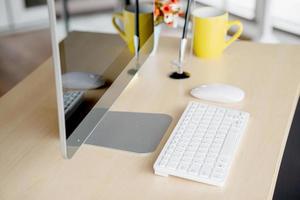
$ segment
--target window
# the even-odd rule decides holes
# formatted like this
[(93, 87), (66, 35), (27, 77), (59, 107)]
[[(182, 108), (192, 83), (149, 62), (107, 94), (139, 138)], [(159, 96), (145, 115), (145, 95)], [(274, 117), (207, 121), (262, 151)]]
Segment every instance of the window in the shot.
[(6, 4), (5, 0), (0, 0), (0, 30), (4, 30), (9, 28), (9, 22), (6, 10)]
[(274, 0), (274, 5), (272, 9), (273, 13), (273, 24), (276, 28), (289, 32), (299, 35), (300, 35), (300, 1), (298, 0)]
[[(271, 3), (272, 22), (273, 26), (278, 29), (283, 30), (295, 34), (300, 35), (300, 0), (271, 0), (272, 4)], [(220, 8), (224, 8), (233, 14), (246, 19), (255, 21), (256, 5), (256, 0), (195, 0), (198, 2), (208, 5), (215, 6)], [(258, 0), (263, 1), (265, 0)]]

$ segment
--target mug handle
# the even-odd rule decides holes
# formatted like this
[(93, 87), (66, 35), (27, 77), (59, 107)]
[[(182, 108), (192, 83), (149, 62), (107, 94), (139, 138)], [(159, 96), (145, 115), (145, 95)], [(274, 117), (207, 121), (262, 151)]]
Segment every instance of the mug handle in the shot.
[(127, 40), (125, 32), (122, 30), (116, 22), (116, 19), (119, 19), (124, 25), (124, 21), (123, 14), (121, 13), (115, 13), (112, 18), (112, 22), (114, 27), (116, 28), (120, 35), (123, 40), (127, 43)]
[(227, 30), (228, 30), (233, 26), (238, 26), (238, 30), (229, 40), (225, 42), (225, 47), (224, 49), (228, 47), (230, 45), (236, 40), (239, 38), (243, 31), (243, 26), (241, 22), (237, 20), (233, 21), (229, 21), (228, 23), (228, 27)]

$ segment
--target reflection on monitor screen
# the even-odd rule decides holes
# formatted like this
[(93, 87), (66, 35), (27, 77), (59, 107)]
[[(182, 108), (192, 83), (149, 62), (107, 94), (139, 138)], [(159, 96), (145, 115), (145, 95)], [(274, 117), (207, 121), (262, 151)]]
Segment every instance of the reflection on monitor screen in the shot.
[(66, 1), (52, 0), (48, 0), (52, 35), (53, 55), (56, 77), (57, 96), (59, 113), (60, 137), (63, 153), (65, 157), (70, 158), (87, 138), (95, 127), (101, 120), (113, 103), (133, 77), (138, 69), (147, 58), (152, 49), (153, 43), (153, 3), (140, 3), (140, 11), (142, 14), (139, 18), (139, 53), (137, 57), (136, 46), (134, 38), (136, 34), (135, 27), (135, 5), (128, 5), (129, 1), (105, 1), (101, 0), (81, 1), (72, 0)]

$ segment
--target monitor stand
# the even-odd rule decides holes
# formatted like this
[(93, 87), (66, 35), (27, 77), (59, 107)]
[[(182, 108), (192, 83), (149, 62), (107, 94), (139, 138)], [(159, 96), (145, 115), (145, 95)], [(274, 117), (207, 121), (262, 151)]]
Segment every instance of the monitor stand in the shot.
[(148, 113), (126, 112), (109, 111), (101, 122), (96, 127), (85, 143), (88, 144), (116, 149), (133, 152), (140, 153), (149, 153), (154, 151), (160, 142), (164, 134), (167, 130), (172, 120), (172, 119), (169, 115), (156, 113)]

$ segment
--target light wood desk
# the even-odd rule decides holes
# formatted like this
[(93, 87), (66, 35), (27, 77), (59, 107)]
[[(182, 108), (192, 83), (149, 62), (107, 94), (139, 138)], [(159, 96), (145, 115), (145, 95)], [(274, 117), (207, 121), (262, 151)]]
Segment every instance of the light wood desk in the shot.
[[(171, 70), (170, 61), (176, 57), (178, 44), (177, 39), (162, 39), (162, 44), (156, 57), (149, 58), (142, 68), (138, 76), (132, 81), (113, 106), (113, 110), (123, 110), (167, 113), (173, 117), (173, 121), (156, 151), (150, 154), (137, 154), (87, 145), (83, 145), (71, 160), (64, 160), (59, 151), (59, 147), (56, 108), (53, 73), (53, 68), (50, 60), (45, 63), (12, 90), (0, 99), (0, 199), (7, 200), (21, 199), (26, 200), (71, 199), (76, 200), (143, 199), (186, 200), (193, 199), (218, 200), (222, 199), (231, 200), (262, 200), (271, 199), (276, 181), (277, 175), (299, 93), (300, 79), (300, 46), (278, 45), (266, 45), (243, 42), (237, 42), (232, 45), (219, 60), (209, 61), (202, 61), (192, 57), (188, 57), (186, 70), (192, 73), (192, 78), (185, 80), (171, 80), (167, 76)], [(240, 109), (250, 112), (251, 118), (247, 131), (242, 140), (225, 187), (221, 188), (172, 177), (165, 178), (153, 174), (152, 166), (160, 151), (189, 100), (196, 100), (189, 96), (190, 89), (197, 85), (210, 82), (222, 82), (234, 84), (244, 89), (246, 93), (246, 98), (242, 103), (224, 106)]]

